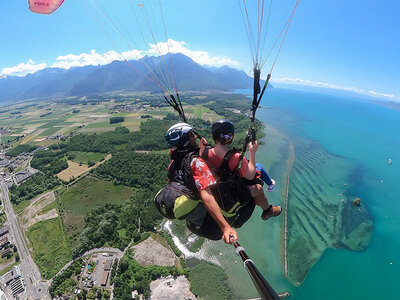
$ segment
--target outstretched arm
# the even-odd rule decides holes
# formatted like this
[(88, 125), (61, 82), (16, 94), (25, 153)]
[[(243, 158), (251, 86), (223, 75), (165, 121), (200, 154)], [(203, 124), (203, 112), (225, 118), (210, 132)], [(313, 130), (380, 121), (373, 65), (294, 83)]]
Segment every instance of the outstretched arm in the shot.
[(201, 190), (200, 192), (200, 196), (203, 201), (206, 208), (218, 225), (224, 235), (222, 237), (225, 242), (225, 243), (230, 244), (230, 236), (233, 236), (235, 240), (238, 239), (237, 234), (237, 233), (227, 222), (223, 216), (217, 203), (211, 192), (210, 188), (208, 187), (206, 188)]

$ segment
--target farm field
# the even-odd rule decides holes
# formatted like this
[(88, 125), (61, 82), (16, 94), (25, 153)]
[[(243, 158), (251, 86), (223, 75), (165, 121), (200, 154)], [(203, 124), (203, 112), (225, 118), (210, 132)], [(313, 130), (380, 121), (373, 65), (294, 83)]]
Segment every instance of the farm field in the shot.
[[(84, 133), (98, 133), (113, 130), (117, 127), (124, 126), (133, 131), (140, 129), (140, 123), (147, 120), (140, 117), (141, 115), (153, 112), (153, 108), (143, 109), (139, 112), (128, 112), (112, 113), (112, 107), (116, 104), (111, 97), (103, 102), (99, 102), (94, 105), (82, 104), (77, 100), (71, 101), (75, 104), (68, 104), (69, 100), (55, 101), (45, 101), (37, 103), (26, 102), (12, 105), (0, 109), (0, 127), (10, 129), (10, 131), (1, 136), (1, 143), (11, 143), (32, 144), (40, 146), (47, 146), (58, 141), (57, 136), (66, 136), (73, 132)], [(114, 116), (121, 116), (125, 117), (124, 123), (110, 124), (109, 119)], [(161, 111), (156, 112), (164, 117), (167, 113), (172, 111), (169, 107)], [(20, 141), (16, 141), (21, 135), (25, 136)], [(117, 104), (124, 104), (122, 101)], [(132, 102), (127, 101), (128, 104)]]
[[(124, 96), (118, 95), (89, 100), (85, 99), (70, 98), (37, 102), (24, 102), (0, 108), (0, 128), (5, 128), (9, 131), (1, 135), (1, 142), (11, 147), (20, 144), (28, 144), (40, 146), (48, 146), (58, 142), (59, 138), (66, 137), (71, 134), (82, 133), (100, 133), (113, 130), (117, 127), (123, 126), (132, 131), (140, 130), (140, 124), (149, 120), (141, 116), (150, 116), (156, 119), (161, 119), (167, 115), (174, 112), (172, 108), (167, 106), (151, 107), (148, 103), (161, 100), (156, 96), (142, 92)], [(204, 101), (208, 96), (201, 96), (183, 95), (183, 102), (188, 119), (199, 118), (212, 122), (219, 118), (218, 114), (200, 104), (193, 104), (194, 100)], [(124, 122), (110, 124), (110, 117), (124, 117)], [(186, 103), (185, 99), (191, 100), (190, 104)]]
[[(83, 174), (96, 167), (100, 164), (110, 159), (112, 154), (108, 154), (105, 158), (103, 153), (95, 153), (91, 152), (85, 153), (76, 151), (72, 153), (78, 153), (78, 161), (80, 162), (75, 162), (76, 157), (72, 160), (67, 160), (68, 168), (64, 170), (57, 174), (58, 178), (66, 182), (77, 178)], [(93, 158), (93, 162), (99, 161), (96, 164), (90, 167), (86, 164), (83, 163), (83, 161), (87, 161), (88, 164)], [(104, 158), (101, 162), (100, 160)]]

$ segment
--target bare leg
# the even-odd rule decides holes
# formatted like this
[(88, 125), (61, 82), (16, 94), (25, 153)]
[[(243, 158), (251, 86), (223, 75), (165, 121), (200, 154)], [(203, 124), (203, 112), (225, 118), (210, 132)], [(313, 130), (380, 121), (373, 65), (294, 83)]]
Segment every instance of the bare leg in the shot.
[(254, 199), (254, 203), (259, 206), (264, 210), (270, 207), (269, 206), (268, 200), (264, 192), (263, 188), (260, 184), (256, 184), (254, 185), (248, 186)]

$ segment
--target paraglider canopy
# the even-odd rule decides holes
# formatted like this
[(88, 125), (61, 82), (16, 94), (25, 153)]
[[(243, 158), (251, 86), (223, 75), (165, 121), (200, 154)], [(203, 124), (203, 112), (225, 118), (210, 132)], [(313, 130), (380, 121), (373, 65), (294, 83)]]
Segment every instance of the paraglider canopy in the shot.
[(64, 1), (65, 0), (28, 0), (29, 8), (32, 12), (42, 14), (50, 14), (52, 13), (60, 7)]

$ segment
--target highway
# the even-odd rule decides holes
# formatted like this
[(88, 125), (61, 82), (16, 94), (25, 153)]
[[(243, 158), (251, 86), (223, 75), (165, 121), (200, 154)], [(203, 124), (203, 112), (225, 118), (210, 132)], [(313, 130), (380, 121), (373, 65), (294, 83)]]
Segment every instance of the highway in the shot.
[(51, 299), (51, 298), (48, 292), (49, 287), (49, 283), (41, 278), (40, 272), (36, 264), (35, 264), (27, 246), (16, 215), (14, 212), (9, 196), (8, 188), (3, 178), (0, 178), (0, 187), (1, 191), (0, 195), (4, 206), (7, 219), (6, 225), (8, 225), (10, 234), (13, 238), (13, 242), (17, 247), (20, 258), (20, 265), (22, 276), (24, 279), (26, 286), (26, 291), (19, 295), (20, 299), (30, 299), (34, 300), (41, 299)]

